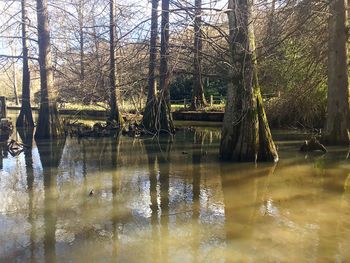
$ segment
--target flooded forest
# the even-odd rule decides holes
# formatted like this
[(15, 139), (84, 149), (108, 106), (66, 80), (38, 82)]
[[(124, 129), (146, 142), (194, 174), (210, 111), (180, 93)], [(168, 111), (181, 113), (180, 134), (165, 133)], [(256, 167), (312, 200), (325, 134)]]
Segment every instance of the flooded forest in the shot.
[(0, 2), (0, 157), (0, 262), (255, 262), (350, 262), (350, 130), (349, 45), (350, 6), (348, 0), (148, 0), (7, 0)]

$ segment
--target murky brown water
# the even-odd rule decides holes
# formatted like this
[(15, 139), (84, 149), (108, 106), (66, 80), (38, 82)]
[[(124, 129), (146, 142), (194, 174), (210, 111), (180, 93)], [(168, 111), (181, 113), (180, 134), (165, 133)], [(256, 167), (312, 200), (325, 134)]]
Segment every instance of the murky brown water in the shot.
[[(68, 138), (63, 143), (33, 145), (33, 149), (14, 157), (8, 155), (0, 159), (0, 262), (182, 262), (350, 262), (350, 165), (346, 150), (333, 149), (325, 156), (315, 154), (306, 156), (297, 152), (296, 136), (290, 134), (287, 142), (278, 140), (281, 161), (276, 165), (266, 164), (231, 164), (218, 162), (218, 130), (214, 128), (200, 128), (196, 132), (187, 130), (178, 132), (172, 144), (167, 138), (161, 138), (159, 142), (145, 139), (133, 139), (128, 137), (81, 140)], [(93, 188), (94, 195), (88, 195)]]

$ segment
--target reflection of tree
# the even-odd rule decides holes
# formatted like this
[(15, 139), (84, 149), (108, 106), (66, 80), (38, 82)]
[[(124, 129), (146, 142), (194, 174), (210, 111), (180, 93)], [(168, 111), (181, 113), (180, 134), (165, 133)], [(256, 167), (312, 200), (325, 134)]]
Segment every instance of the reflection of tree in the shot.
[[(255, 165), (249, 164), (240, 164), (222, 163), (220, 169), (222, 180), (222, 187), (224, 196), (225, 208), (225, 219), (226, 239), (230, 247), (234, 247), (237, 249), (231, 253), (237, 253), (245, 257), (252, 254), (245, 250), (253, 246), (254, 239), (253, 234), (258, 213), (260, 212), (259, 208), (261, 204), (265, 205), (267, 201), (266, 191), (268, 190), (268, 184), (269, 176), (273, 174), (275, 169), (275, 165), (269, 165), (256, 167)], [(248, 258), (244, 258), (244, 260), (248, 260)]]
[(343, 212), (339, 218), (338, 216), (338, 220), (336, 228), (336, 233), (338, 237), (339, 242), (337, 242), (337, 248), (340, 250), (338, 254), (342, 255), (342, 261), (345, 262), (348, 257), (349, 259), (350, 253), (347, 246), (348, 240), (349, 235), (350, 237), (350, 224), (348, 218), (349, 218), (350, 204), (350, 172), (349, 172), (345, 180), (344, 185), (344, 191), (342, 195), (341, 194), (340, 207), (342, 212)]
[[(169, 232), (168, 228), (169, 222), (169, 188), (170, 184), (169, 177), (170, 164), (171, 136), (163, 136), (158, 138), (158, 141), (149, 139), (144, 141), (144, 142), (148, 157), (149, 170), (150, 190), (151, 203), (150, 207), (152, 212), (151, 219), (153, 239), (154, 241), (154, 254), (155, 258), (161, 258), (161, 262), (168, 262), (168, 244)], [(163, 240), (160, 240), (157, 230), (157, 223), (159, 214), (157, 196), (157, 184), (159, 183), (160, 194), (160, 204), (159, 206), (161, 211), (160, 220), (160, 235)], [(158, 183), (157, 177), (156, 162), (158, 159), (159, 173), (159, 181)], [(159, 251), (161, 246), (163, 248)]]
[(28, 210), (29, 212), (28, 217), (28, 221), (30, 225), (31, 223), (30, 244), (31, 258), (31, 262), (34, 262), (35, 240), (36, 235), (35, 230), (35, 219), (33, 213), (33, 203), (34, 191), (33, 187), (34, 183), (33, 160), (32, 155), (32, 145), (34, 132), (34, 128), (30, 127), (26, 129), (18, 129), (19, 135), (22, 141), (26, 146), (24, 149), (25, 162), (26, 168), (27, 180), (28, 202)]
[(192, 155), (192, 175), (193, 179), (192, 183), (193, 199), (193, 211), (192, 215), (193, 235), (193, 250), (194, 254), (193, 256), (194, 262), (198, 262), (199, 256), (200, 256), (199, 252), (200, 246), (199, 227), (200, 207), (200, 194), (201, 186), (200, 188), (201, 178), (201, 165), (203, 153), (202, 154), (206, 133), (203, 131), (198, 131), (196, 130), (194, 134), (194, 139)]
[(42, 165), (43, 170), (44, 186), (44, 222), (45, 226), (44, 243), (44, 254), (46, 262), (56, 262), (55, 238), (57, 215), (57, 201), (58, 197), (57, 188), (57, 169), (59, 165), (65, 144), (65, 140), (51, 140), (53, 141), (37, 142), (37, 145)]
[(8, 142), (2, 143), (4, 142), (0, 142), (0, 169), (3, 169), (3, 158), (6, 157), (5, 155), (7, 151), (5, 150), (6, 146), (6, 143)]
[[(349, 218), (350, 198), (350, 174), (348, 169), (343, 169), (336, 166), (334, 162), (328, 161), (319, 176), (322, 176), (321, 184), (322, 194), (317, 203), (316, 208), (315, 222), (318, 226), (317, 248), (314, 261), (332, 262), (336, 258), (338, 262), (346, 262), (350, 255), (348, 247), (350, 228)], [(331, 189), (332, 194), (328, 195)], [(332, 169), (337, 168), (336, 171)]]
[(158, 162), (159, 166), (159, 173), (160, 195), (160, 202), (161, 216), (160, 220), (161, 230), (161, 234), (162, 238), (166, 241), (162, 241), (163, 247), (161, 255), (163, 263), (168, 261), (168, 252), (169, 226), (169, 189), (170, 183), (169, 179), (170, 161), (171, 139), (170, 137), (165, 140), (159, 142), (159, 151), (157, 155)]
[(157, 189), (157, 183), (158, 185), (156, 164), (157, 154), (156, 155), (157, 148), (154, 141), (150, 139), (145, 139), (144, 143), (147, 154), (148, 160), (149, 173), (150, 189), (150, 199), (151, 203), (150, 205), (151, 213), (151, 218), (153, 246), (153, 258), (159, 258), (160, 256), (159, 251), (160, 253), (160, 247), (159, 234), (157, 230), (158, 216), (158, 212)]
[(116, 171), (118, 162), (117, 160), (119, 155), (119, 135), (115, 138), (110, 138), (111, 146), (111, 152), (112, 184), (112, 217), (113, 239), (114, 242), (113, 247), (113, 257), (116, 258), (117, 256), (117, 250), (118, 232), (119, 216), (118, 218), (119, 213), (119, 209), (120, 205), (118, 203), (117, 193), (120, 192), (120, 183), (118, 180), (118, 175)]

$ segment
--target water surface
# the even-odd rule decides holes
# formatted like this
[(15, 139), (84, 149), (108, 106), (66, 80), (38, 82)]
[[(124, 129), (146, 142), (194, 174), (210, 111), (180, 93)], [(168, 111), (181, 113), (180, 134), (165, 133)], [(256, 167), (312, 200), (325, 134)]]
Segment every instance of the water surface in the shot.
[[(331, 148), (327, 155), (314, 154), (306, 155), (297, 152), (298, 142), (303, 136), (293, 133), (275, 132), (276, 141), (279, 146), (280, 160), (279, 164), (242, 164), (222, 163), (218, 162), (219, 130), (214, 127), (180, 130), (174, 139), (163, 137), (158, 140), (131, 138), (127, 137), (80, 140), (72, 138), (53, 143), (33, 143), (33, 148), (15, 157), (8, 154), (0, 158), (0, 262), (225, 262), (350, 262), (350, 166), (346, 149)], [(94, 194), (89, 196), (92, 189)]]

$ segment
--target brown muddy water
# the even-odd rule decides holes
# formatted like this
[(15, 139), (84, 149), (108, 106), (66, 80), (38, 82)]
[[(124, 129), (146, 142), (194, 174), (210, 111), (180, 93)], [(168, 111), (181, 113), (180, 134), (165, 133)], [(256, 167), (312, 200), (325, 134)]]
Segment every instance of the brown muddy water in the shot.
[(118, 139), (105, 138), (82, 140), (71, 138), (55, 143), (33, 143), (33, 148), (15, 157), (9, 155), (0, 157), (0, 262), (230, 262), (350, 262), (350, 164), (347, 149), (331, 148), (329, 154), (302, 154), (297, 151), (299, 140), (303, 136), (295, 133), (275, 132), (276, 141), (279, 146), (280, 160), (277, 164), (246, 164), (224, 163), (218, 162), (219, 129), (201, 127), (194, 130), (180, 130), (172, 142), (166, 136), (157, 140), (122, 137)]

